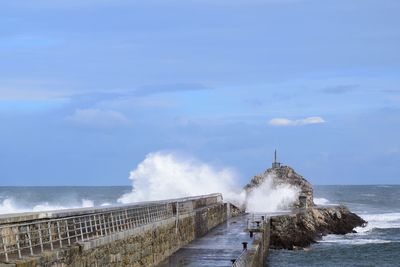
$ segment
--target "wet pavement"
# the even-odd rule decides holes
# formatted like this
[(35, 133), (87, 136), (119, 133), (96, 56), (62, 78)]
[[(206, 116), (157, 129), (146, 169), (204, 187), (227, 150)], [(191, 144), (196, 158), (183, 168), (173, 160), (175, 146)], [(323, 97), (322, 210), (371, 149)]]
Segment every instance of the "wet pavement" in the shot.
[(248, 215), (241, 216), (229, 219), (227, 222), (220, 225), (215, 228), (206, 235), (193, 241), (179, 250), (159, 265), (159, 267), (193, 267), (208, 266), (219, 267), (221, 266), (232, 267), (231, 259), (237, 259), (243, 250), (242, 242), (248, 242), (249, 249), (251, 246), (251, 239), (248, 232), (246, 232)]

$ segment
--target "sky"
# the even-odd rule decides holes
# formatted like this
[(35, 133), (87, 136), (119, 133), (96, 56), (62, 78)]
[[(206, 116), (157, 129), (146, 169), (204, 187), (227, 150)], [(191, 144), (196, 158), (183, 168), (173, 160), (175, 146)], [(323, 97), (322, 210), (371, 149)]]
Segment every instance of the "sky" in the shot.
[(253, 176), (270, 167), (274, 149), (278, 149), (280, 162), (291, 166), (315, 184), (399, 184), (400, 178), (400, 0), (325, 0), (185, 0), (136, 1), (110, 0), (24, 0), (1, 0), (0, 5), (0, 185), (130, 185), (129, 174), (150, 153), (162, 151), (187, 155), (218, 169), (228, 167), (234, 169), (243, 185)]

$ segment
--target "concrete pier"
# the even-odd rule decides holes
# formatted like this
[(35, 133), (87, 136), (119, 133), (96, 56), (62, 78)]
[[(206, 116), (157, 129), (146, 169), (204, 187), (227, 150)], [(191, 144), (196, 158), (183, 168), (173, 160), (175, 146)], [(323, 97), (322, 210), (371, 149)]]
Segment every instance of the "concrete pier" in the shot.
[(205, 196), (141, 203), (103, 208), (82, 209), (66, 211), (60, 211), (3, 216), (0, 221), (0, 266), (112, 266), (155, 266), (175, 252), (193, 240), (203, 236), (216, 226), (226, 221), (228, 214), (228, 206), (233, 209), (229, 203), (223, 203), (221, 194), (214, 194)]

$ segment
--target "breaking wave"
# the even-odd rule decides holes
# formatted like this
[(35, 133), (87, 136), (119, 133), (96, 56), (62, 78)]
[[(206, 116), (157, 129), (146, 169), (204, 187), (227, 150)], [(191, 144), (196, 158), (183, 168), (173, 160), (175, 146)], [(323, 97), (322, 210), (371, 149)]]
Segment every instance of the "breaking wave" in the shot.
[(356, 228), (355, 230), (360, 233), (363, 233), (368, 232), (374, 229), (383, 229), (396, 228), (400, 228), (400, 213), (384, 213), (380, 214), (366, 214), (361, 216), (364, 220), (368, 221), (368, 225), (364, 228), (360, 227)]
[(300, 192), (299, 188), (292, 186), (288, 184), (283, 184), (275, 186), (273, 184), (274, 175), (268, 175), (264, 181), (260, 186), (256, 188), (248, 194), (246, 202), (247, 206), (247, 210), (251, 212), (272, 212), (276, 211), (289, 209), (292, 203), (296, 201)]
[(237, 175), (232, 169), (226, 168), (218, 169), (195, 159), (181, 156), (171, 153), (156, 152), (146, 156), (145, 160), (140, 163), (135, 170), (131, 172), (129, 177), (132, 181), (133, 187), (131, 192), (124, 195), (117, 201), (121, 203), (128, 203), (142, 201), (167, 199), (216, 193), (222, 193), (225, 200), (231, 201), (239, 205), (244, 201), (244, 191), (238, 183)]
[(200, 195), (212, 193), (222, 193), (224, 200), (228, 201), (240, 206), (246, 202), (248, 211), (266, 212), (277, 211), (286, 208), (297, 199), (299, 191), (298, 189), (289, 185), (272, 186), (272, 177), (268, 177), (262, 185), (254, 190), (246, 197), (246, 193), (242, 186), (238, 183), (238, 176), (235, 171), (229, 168), (216, 168), (210, 165), (188, 157), (183, 157), (173, 153), (156, 152), (148, 155), (130, 174), (133, 186), (132, 191), (119, 198), (118, 202), (122, 203), (175, 198)]
[(384, 239), (364, 238), (354, 238), (347, 236), (333, 235), (329, 235), (325, 237), (324, 236), (323, 240), (319, 241), (321, 243), (336, 243), (352, 245), (376, 244), (379, 244), (390, 243), (394, 241)]
[(32, 207), (28, 207), (19, 205), (14, 199), (10, 198), (7, 198), (0, 202), (0, 214), (10, 214), (14, 213), (33, 212), (41, 211), (58, 210), (65, 209), (80, 208), (84, 208), (93, 207), (95, 203), (91, 200), (86, 199), (82, 199), (80, 205), (74, 205), (66, 206), (62, 205), (52, 204), (48, 202), (45, 202), (37, 204)]
[(326, 205), (331, 204), (329, 200), (325, 198), (315, 198), (313, 199), (315, 204), (318, 205)]

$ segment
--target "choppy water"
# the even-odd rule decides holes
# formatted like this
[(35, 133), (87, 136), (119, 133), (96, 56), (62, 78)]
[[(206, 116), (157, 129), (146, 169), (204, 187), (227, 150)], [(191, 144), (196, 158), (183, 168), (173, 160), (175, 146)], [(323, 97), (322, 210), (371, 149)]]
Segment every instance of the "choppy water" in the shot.
[(296, 251), (272, 250), (269, 259), (269, 267), (281, 266), (296, 267), (322, 266), (326, 267), (341, 266), (400, 266), (400, 185), (390, 186), (381, 185), (383, 186), (317, 186), (314, 188), (316, 201), (321, 204), (345, 204), (352, 210), (369, 222), (368, 226), (363, 229), (355, 229), (359, 232), (355, 234), (348, 234), (343, 236), (331, 235), (324, 237), (322, 241), (311, 246), (310, 250), (306, 251)]
[[(341, 236), (331, 235), (324, 237), (322, 241), (317, 244), (312, 245), (309, 251), (296, 251), (272, 250), (269, 259), (269, 266), (273, 267), (282, 266), (294, 267), (309, 266), (322, 266), (326, 267), (341, 266), (400, 266), (400, 185), (388, 186), (315, 186), (315, 202), (322, 204), (344, 204), (369, 222), (367, 228), (357, 229), (360, 233)], [(25, 211), (98, 206), (117, 203), (118, 198), (132, 190), (130, 186), (124, 187), (0, 187), (0, 214)]]
[(0, 214), (20, 212), (49, 210), (84, 207), (101, 206), (112, 204), (116, 204), (118, 199), (124, 194), (131, 191), (133, 187), (127, 186), (110, 186), (106, 187), (0, 187)]

